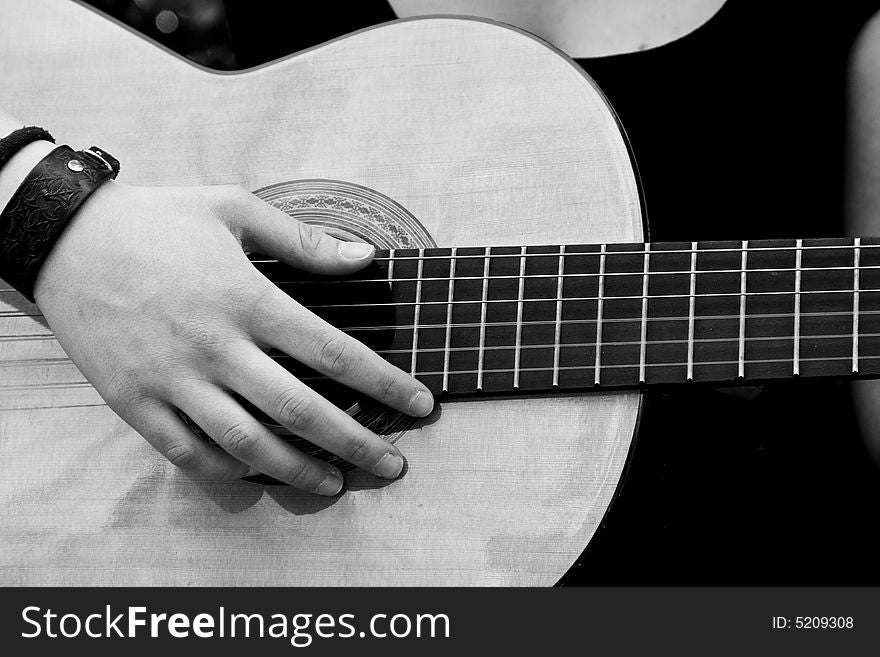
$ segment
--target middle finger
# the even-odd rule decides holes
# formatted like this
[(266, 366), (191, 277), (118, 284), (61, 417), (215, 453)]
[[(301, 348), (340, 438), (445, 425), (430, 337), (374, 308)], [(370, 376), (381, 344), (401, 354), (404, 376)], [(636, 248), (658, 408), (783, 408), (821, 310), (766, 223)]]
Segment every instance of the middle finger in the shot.
[(305, 385), (253, 344), (233, 355), (226, 378), (226, 384), (293, 433), (378, 476), (393, 479), (399, 476), (404, 464), (403, 456), (397, 448), (364, 427), (343, 411)]

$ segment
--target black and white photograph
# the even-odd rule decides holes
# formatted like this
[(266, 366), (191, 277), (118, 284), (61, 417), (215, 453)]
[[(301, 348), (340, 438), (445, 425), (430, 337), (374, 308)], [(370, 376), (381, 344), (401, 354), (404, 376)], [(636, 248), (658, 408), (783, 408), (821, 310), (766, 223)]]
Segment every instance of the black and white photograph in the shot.
[[(806, 637), (834, 654), (857, 654), (854, 637), (877, 639), (880, 527), (880, 0), (816, 4), (769, 0), (289, 0), (0, 0), (0, 569), (1, 623), (19, 643), (61, 650), (73, 639), (206, 640), (282, 637), (281, 649), (352, 650), (362, 638), (384, 650), (458, 650), (479, 634), (471, 610), (496, 598), (564, 624), (581, 608), (585, 634), (623, 615), (625, 593), (672, 616), (676, 606), (709, 616), (710, 600), (727, 601), (741, 625), (784, 652)], [(268, 612), (225, 604), (239, 589), (245, 601), (288, 590), (303, 614)], [(373, 603), (372, 614), (324, 613), (311, 592)], [(100, 605), (94, 624), (79, 592), (120, 602)], [(174, 598), (204, 602), (198, 615), (173, 606)], [(78, 610), (51, 605), (53, 594), (79, 603)], [(683, 620), (667, 636), (696, 636)], [(140, 604), (152, 590), (171, 606)], [(635, 622), (618, 641), (636, 640)]]

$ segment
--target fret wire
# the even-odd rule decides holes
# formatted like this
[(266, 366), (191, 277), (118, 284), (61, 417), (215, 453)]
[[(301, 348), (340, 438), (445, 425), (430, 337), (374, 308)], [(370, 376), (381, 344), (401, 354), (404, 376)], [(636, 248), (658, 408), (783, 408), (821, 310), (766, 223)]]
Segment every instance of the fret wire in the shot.
[[(277, 285), (308, 285), (374, 283), (379, 282), (380, 279), (321, 279), (319, 280), (292, 280), (286, 281), (272, 280)], [(796, 268), (763, 268), (750, 270), (751, 273), (779, 273), (794, 272)], [(814, 272), (827, 271), (850, 271), (854, 267), (846, 266), (806, 268), (806, 271)], [(670, 275), (680, 275), (689, 274), (691, 270), (665, 271), (651, 272), (650, 275), (656, 277)], [(573, 274), (563, 274), (563, 278), (588, 278), (597, 277), (598, 273), (577, 273)], [(697, 273), (726, 274), (740, 274), (740, 269), (729, 270), (704, 270)], [(640, 271), (634, 272), (607, 272), (606, 277), (639, 275)], [(498, 275), (488, 276), (493, 280), (513, 280), (521, 277), (512, 275)], [(556, 278), (557, 274), (532, 274), (525, 277), (529, 279), (536, 278)], [(457, 281), (470, 280), (482, 280), (485, 276), (458, 276)], [(449, 277), (424, 277), (422, 281), (446, 281)], [(610, 253), (612, 255), (638, 255), (646, 252), (629, 252)], [(408, 282), (418, 280), (414, 278), (397, 278), (393, 282)], [(880, 265), (860, 267), (864, 270), (880, 269)], [(702, 253), (715, 253), (703, 249)], [(542, 254), (546, 257), (555, 255), (553, 254)], [(663, 251), (663, 253), (674, 253), (674, 251)], [(513, 254), (506, 257), (517, 257)], [(386, 281), (392, 279), (381, 279)]]
[(594, 385), (600, 385), (601, 373), (602, 326), (604, 305), (604, 281), (606, 262), (606, 244), (601, 244), (600, 250), (597, 310), (596, 333), (596, 340), (594, 366)]
[(519, 374), (521, 354), (522, 323), (524, 291), (526, 258), (525, 260), (526, 247), (522, 246), (520, 254), (520, 273), (518, 291), (516, 329), (516, 347), (514, 357), (514, 374), (513, 389), (519, 389), (519, 384), (520, 378)]
[(687, 380), (692, 382), (693, 378), (694, 329), (695, 322), (694, 320), (695, 310), (697, 250), (697, 242), (691, 242), (690, 272), (689, 303), (688, 330), (687, 370)]
[(802, 250), (802, 240), (796, 239), (796, 252), (794, 293), (794, 328), (793, 351), (793, 376), (798, 376), (800, 367), (800, 305)]
[(450, 276), (447, 299), (448, 304), (447, 311), (447, 321), (445, 341), (444, 366), (444, 371), (442, 387), (443, 392), (448, 392), (449, 378), (450, 354), (452, 323), (452, 316), (454, 296), (454, 290), (456, 263), (455, 255), (457, 250), (454, 246), (451, 251), (450, 270)]
[(748, 240), (743, 240), (742, 245), (740, 283), (740, 306), (739, 329), (738, 360), (738, 378), (745, 378), (745, 331), (746, 309), (747, 279), (747, 268)]
[(483, 373), (485, 344), (486, 324), (488, 297), (488, 286), (490, 262), (490, 247), (485, 247), (484, 256), (484, 273), (482, 291), (480, 330), (478, 361), (478, 368), (476, 390), (482, 390), (483, 384)]
[(395, 260), (393, 256), (395, 249), (391, 249), (389, 252), (392, 256), (389, 261), (388, 270), (388, 276), (389, 290), (393, 290), (393, 283), (398, 281), (396, 281), (393, 276)]
[[(420, 259), (418, 263), (417, 275), (418, 279), (416, 283), (416, 294), (415, 296), (416, 304), (414, 308), (413, 331), (413, 338), (412, 342), (413, 348), (413, 352), (411, 362), (411, 375), (414, 376), (417, 368), (418, 340), (419, 321), (421, 305), (422, 281), (421, 279), (423, 271), (424, 260)], [(423, 248), (419, 251), (423, 253)]]
[[(393, 292), (394, 290), (393, 286), (395, 282), (393, 278), (394, 267), (395, 261), (393, 257), (396, 249), (390, 249), (389, 252), (391, 258), (388, 265), (388, 279), (389, 291), (391, 294), (392, 298), (394, 298)], [(415, 321), (412, 327), (415, 337)]]
[(647, 337), (648, 301), (650, 258), (650, 244), (646, 244), (643, 265), (642, 298), (641, 311), (640, 346), (639, 380), (641, 384), (646, 382), (646, 371), (645, 367), (646, 363)]
[(554, 363), (553, 380), (552, 384), (554, 388), (559, 386), (559, 368), (562, 319), (562, 306), (564, 263), (565, 249), (565, 245), (561, 245), (559, 254), (557, 288), (556, 311), (554, 333)]
[(852, 355), (852, 371), (855, 375), (859, 370), (859, 314), (860, 310), (859, 287), (860, 282), (859, 269), (861, 242), (861, 238), (855, 238), (854, 243), (854, 280), (853, 287), (854, 291), (853, 304), (853, 335), (852, 340), (853, 344)]

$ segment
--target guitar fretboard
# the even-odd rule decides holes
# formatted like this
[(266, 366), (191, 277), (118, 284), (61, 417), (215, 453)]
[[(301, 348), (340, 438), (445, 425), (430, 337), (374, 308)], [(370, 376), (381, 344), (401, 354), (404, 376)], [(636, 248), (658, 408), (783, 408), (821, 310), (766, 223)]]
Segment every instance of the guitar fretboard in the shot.
[[(391, 295), (384, 301), (334, 303), (330, 286), (322, 301), (306, 305), (333, 322), (344, 311), (347, 319), (335, 322), (359, 339), (389, 323), (394, 332), (383, 354), (394, 364), (419, 378), (435, 393), (465, 394), (626, 387), (689, 382), (728, 382), (800, 377), (880, 376), (880, 239), (825, 239), (680, 243), (410, 249), (378, 252), (374, 265), (390, 285)], [(388, 311), (380, 326), (352, 324), (352, 317), (369, 317), (379, 306)]]

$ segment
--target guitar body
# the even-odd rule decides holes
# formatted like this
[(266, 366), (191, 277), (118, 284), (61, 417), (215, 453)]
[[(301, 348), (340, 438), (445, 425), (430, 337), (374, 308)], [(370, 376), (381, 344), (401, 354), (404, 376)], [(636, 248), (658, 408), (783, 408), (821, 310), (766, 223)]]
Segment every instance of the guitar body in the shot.
[[(4, 108), (29, 124), (47, 126), (61, 143), (104, 146), (123, 162), (121, 181), (139, 185), (242, 184), (292, 212), (295, 190), (310, 189), (313, 219), (338, 232), (374, 236), (386, 246), (546, 244), (642, 241), (643, 216), (636, 176), (624, 136), (600, 91), (572, 62), (526, 33), (483, 21), (438, 18), (388, 23), (241, 74), (220, 74), (199, 68), (74, 2), (0, 0), (0, 86)], [(103, 404), (62, 352), (34, 306), (4, 287), (0, 310), (0, 583), (42, 585), (550, 585), (566, 572), (593, 536), (615, 492), (635, 430), (640, 406), (638, 392), (441, 402), (432, 416), (392, 433), (409, 461), (404, 477), (387, 485), (362, 472), (349, 473), (346, 493), (334, 499), (319, 499), (288, 488), (200, 481), (176, 470)], [(363, 204), (344, 201), (360, 191)]]

